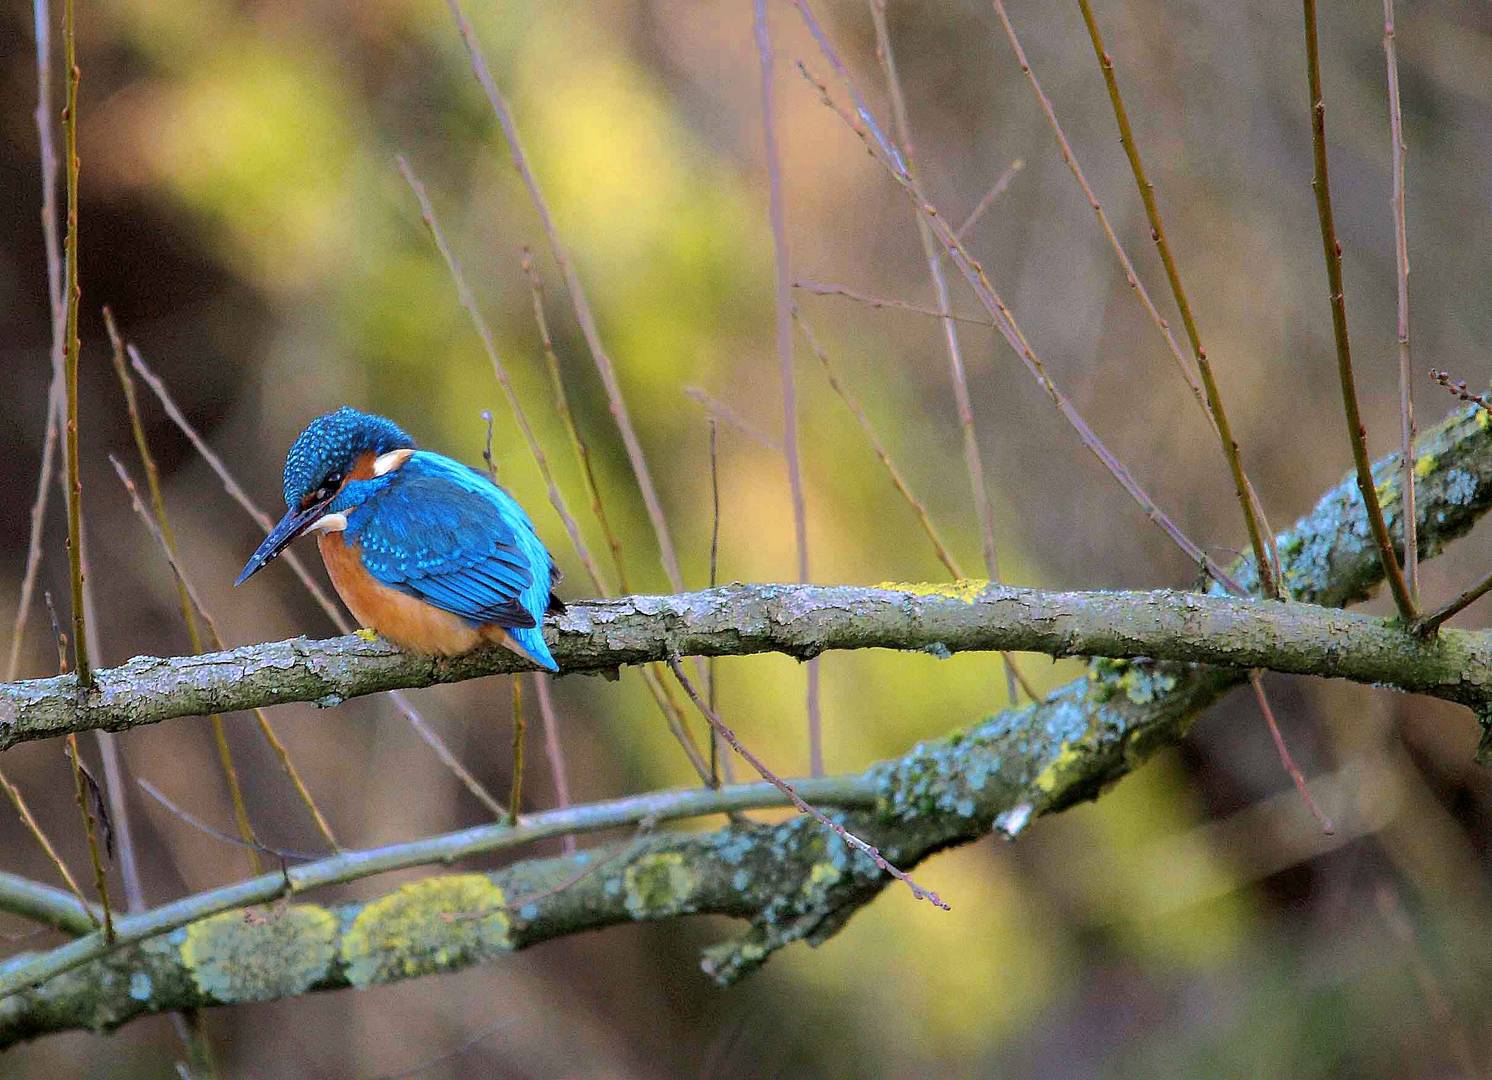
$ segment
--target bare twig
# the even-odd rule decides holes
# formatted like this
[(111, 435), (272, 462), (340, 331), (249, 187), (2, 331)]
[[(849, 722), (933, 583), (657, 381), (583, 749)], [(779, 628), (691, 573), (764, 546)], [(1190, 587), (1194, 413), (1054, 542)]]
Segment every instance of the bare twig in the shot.
[(964, 221), (955, 231), (955, 236), (962, 240), (999, 196), (1005, 191), (1014, 178), (1024, 166), (1023, 159), (1018, 158), (1013, 160), (997, 178), (992, 186), (976, 204)]
[(1464, 380), (1454, 380), (1450, 372), (1433, 368), (1429, 373), (1431, 378), (1455, 397), (1462, 401), (1475, 404), (1484, 411), (1492, 413), (1492, 405), (1485, 397), (1469, 390), (1468, 383)]
[(747, 748), (743, 745), (735, 734), (707, 704), (687, 677), (677, 657), (671, 657), (668, 662), (680, 684), (714, 729), (760, 776), (782, 792), (797, 810), (812, 817), (838, 835), (846, 844), (870, 857), (881, 870), (907, 885), (917, 899), (926, 900), (945, 911), (951, 907), (935, 893), (920, 886), (910, 877), (889, 863), (878, 850), (805, 801), (794, 787), (778, 776)]
[(84, 908), (91, 912), (91, 907), (85, 899), (76, 880), (35, 818), (19, 789), (4, 773), (0, 770), (0, 784), (15, 808), (23, 824), (42, 849), (50, 862), (69, 890)]
[[(711, 499), (711, 538), (708, 565), (708, 587), (714, 589), (718, 583), (719, 543), (721, 520), (721, 507), (719, 478), (718, 423), (712, 415), (708, 420)], [(734, 764), (729, 754), (720, 755), (721, 743), (718, 733), (711, 728), (711, 776), (717, 779), (723, 774), (727, 783), (735, 783)], [(705, 671), (708, 679), (706, 694), (711, 710), (718, 710), (717, 659), (712, 657), (705, 662)]]
[[(127, 348), (133, 369), (157, 397), (167, 415), (193, 446), (219, 479), (225, 491), (264, 532), (269, 532), (275, 523), (250, 497), (217, 454), (211, 449), (178, 407), (163, 382), (144, 362), (136, 347), (130, 344)], [(390, 701), (441, 762), (494, 817), (503, 815), (503, 806), (464, 766), (402, 692), (394, 691), (389, 694)], [(334, 626), (344, 635), (353, 631), (352, 624), (311, 574), (303, 561), (294, 551), (286, 550), (281, 557)]]
[(684, 393), (702, 407), (712, 422), (721, 422), (745, 435), (763, 447), (776, 453), (781, 453), (783, 448), (780, 440), (743, 417), (728, 404), (713, 396), (703, 389), (695, 386), (685, 386)]
[(185, 810), (166, 796), (155, 785), (140, 777), (136, 782), (147, 794), (173, 815), (191, 827), (209, 836), (234, 846), (252, 846), (256, 851), (283, 860), (309, 861), (329, 857), (327, 852), (305, 852), (268, 846), (257, 840), (248, 841), (210, 826), (200, 818)]
[[(827, 354), (820, 346), (814, 333), (800, 311), (795, 311), (795, 316), (810, 350), (821, 363), (831, 386), (855, 417), (873, 451), (884, 467), (894, 487), (915, 513), (938, 558), (956, 581), (965, 579), (964, 573), (944, 543), (924, 504), (913, 492), (879, 437), (862, 405), (840, 379)], [(1009, 653), (1001, 653), (1006, 669), (1031, 700), (1040, 700), (1037, 692), (1025, 677)], [(1015, 702), (1014, 691), (1010, 687), (1011, 701)]]
[(1327, 835), (1334, 833), (1335, 827), (1332, 822), (1320, 809), (1311, 795), (1303, 775), (1285, 743), (1270, 702), (1264, 688), (1260, 671), (1251, 671), (1249, 677), (1260, 710), (1263, 715), (1282, 764), (1312, 815)]
[(532, 305), (551, 385), (556, 411), (564, 425), (590, 500), (592, 511), (611, 551), (619, 589), (623, 595), (631, 591), (620, 539), (614, 530), (606, 512), (590, 455), (589, 446), (582, 435), (570, 404), (544, 307), (542, 282), (534, 265), (530, 251), (525, 247), (522, 253), (521, 265), (529, 281)]
[[(1106, 50), (1089, 0), (1078, 1), (1107, 88), (1122, 141), (1166, 275), (1189, 341), (1205, 393), (1206, 407), (1226, 459), (1257, 563), (1261, 592), (1267, 596), (1279, 596), (1278, 559), (1265, 544), (1270, 530), (1258, 500), (1248, 480), (1224, 405), (1166, 234), (1153, 186), (1148, 179), (1117, 81), (1112, 57)], [(1093, 205), (1130, 276), (1130, 281), (1150, 312), (1155, 310), (1094, 198)], [(1019, 46), (1000, 0), (993, 3), (1018, 53)], [(1069, 151), (1063, 149), (1081, 184), (1088, 190)], [(1168, 329), (1164, 327), (1168, 342), (1175, 345)], [(1022, 66), (1030, 75), (1029, 66), (1021, 55)], [(1049, 103), (1045, 105), (1055, 126)]]
[(51, 315), (51, 355), (52, 379), (46, 402), (42, 454), (35, 499), (31, 511), (27, 555), (19, 593), (6, 669), (8, 679), (14, 680), (18, 671), (25, 626), (33, 603), (42, 554), (41, 541), (56, 459), (58, 435), (64, 409), (65, 366), (64, 361), (65, 309), (62, 293), (63, 264), (57, 225), (58, 160), (54, 140), (51, 76), (50, 15), (47, 0), (33, 0), (37, 77), (37, 105), (34, 116), (38, 137), (42, 189), (41, 218), (47, 269), (49, 311)]
[[(151, 516), (123, 465), (111, 454), (110, 461), (129, 496), (134, 509), (162, 550), (191, 609), (200, 614), (215, 648), (222, 650), (225, 645), (214, 618), (202, 603), (175, 550), (167, 539), (158, 521)], [(253, 710), (261, 733), (277, 757), (284, 772), (310, 814), (317, 829), (332, 850), (340, 850), (339, 845), (328, 821), (316, 803), (288, 751), (261, 708)], [(213, 714), (215, 736), (219, 745), (219, 755), (234, 804), (234, 811), (240, 835), (249, 851), (256, 873), (258, 868), (256, 852), (258, 843), (249, 820), (235, 766), (228, 750), (220, 714)], [(195, 652), (203, 652), (200, 634), (193, 646)]]
[(64, 0), (63, 32), (66, 62), (66, 106), (63, 112), (66, 161), (67, 227), (65, 242), (65, 332), (64, 336), (66, 411), (65, 448), (68, 500), (68, 547), (71, 578), (73, 637), (73, 665), (81, 690), (92, 686), (92, 671), (88, 653), (87, 628), (83, 600), (83, 576), (81, 560), (81, 516), (82, 488), (79, 464), (78, 427), (78, 381), (79, 351), (78, 320), (81, 292), (78, 282), (78, 191), (80, 160), (77, 143), (78, 90), (81, 74), (77, 60), (74, 0)]
[(497, 471), (493, 456), (493, 449), (494, 419), (491, 411), (484, 409), (480, 414), (485, 424), (485, 435), (484, 446), (482, 455), (489, 478), (494, 484), (498, 482)]
[[(560, 738), (558, 717), (552, 699), (549, 682), (545, 677), (536, 676), (534, 682), (535, 695), (540, 713), (547, 759), (550, 764), (552, 780), (555, 790), (555, 801), (558, 808), (562, 809), (571, 805), (571, 796), (562, 744)], [(563, 841), (565, 852), (573, 852), (576, 846), (574, 836), (565, 836)]]
[(995, 326), (990, 320), (962, 316), (930, 307), (898, 299), (872, 295), (840, 285), (806, 280), (794, 281), (794, 288), (814, 295), (839, 297), (861, 303), (876, 309), (888, 308), (910, 312), (941, 320), (950, 320), (971, 325), (990, 327)]
[(682, 577), (668, 525), (612, 363), (601, 341), (596, 320), (580, 278), (559, 236), (553, 218), (525, 154), (511, 110), (498, 87), (458, 0), (447, 0), (475, 74), (504, 133), (514, 167), (528, 191), (552, 255), (564, 279), (581, 330), (599, 374), (646, 509), (658, 541), (662, 566), (674, 591), (682, 590)]
[(502, 1020), (489, 1026), (451, 1050), (429, 1058), (408, 1068), (391, 1073), (380, 1074), (375, 1080), (405, 1080), (423, 1073), (461, 1057), (514, 1023), (513, 1017), (506, 1017)]
[[(140, 459), (153, 509), (156, 536), (174, 568), (179, 610), (193, 653), (206, 652), (184, 576), (179, 569), (180, 558), (173, 527), (166, 509), (158, 468), (148, 442), (138, 406), (134, 384), (127, 367), (125, 345), (109, 308), (105, 307), (102, 311), (112, 347), (112, 359), (122, 390), (137, 452)], [(211, 727), (221, 769), (228, 789), (240, 835), (248, 849), (252, 869), (257, 873), (261, 867), (253, 852), (254, 836), (241, 786), (221, 714), (211, 716)], [(268, 722), (261, 712), (261, 726), (267, 728)], [(142, 504), (139, 508), (144, 518), (150, 519)], [(311, 803), (313, 813), (320, 821), (320, 813)], [(221, 641), (213, 631), (218, 648), (222, 648)], [(269, 735), (273, 746), (279, 740)]]
[(524, 745), (525, 727), (522, 703), (522, 690), (521, 675), (515, 673), (511, 678), (512, 744), (512, 772), (508, 811), (509, 819), (516, 822), (519, 818), (521, 808), (524, 767)]
[(1384, 48), (1387, 72), (1388, 102), (1391, 141), (1392, 193), (1390, 201), (1395, 230), (1397, 305), (1397, 340), (1398, 344), (1402, 466), (1401, 471), (1404, 574), (1409, 596), (1417, 604), (1419, 600), (1418, 550), (1415, 498), (1414, 450), (1415, 432), (1412, 385), (1408, 287), (1410, 268), (1407, 241), (1405, 170), (1406, 143), (1404, 138), (1397, 55), (1396, 56), (1394, 0), (1384, 0)]
[[(524, 439), (545, 483), (549, 499), (564, 525), (573, 547), (598, 591), (608, 595), (611, 591), (603, 572), (585, 543), (576, 520), (559, 488), (545, 453), (516, 394), (488, 324), (467, 282), (463, 271), (441, 228), (425, 188), (401, 154), (397, 160), (400, 171), (419, 203), (422, 217), (452, 277), (460, 302), (468, 313)], [(697, 771), (703, 766), (703, 759), (683, 724), (681, 710), (669, 707), (658, 690), (654, 690), (655, 700)], [(651, 688), (661, 686), (661, 680), (644, 675)], [(702, 780), (708, 774), (701, 771)]]
[[(954, 236), (936, 207), (925, 201), (893, 159), (875, 153), (871, 135), (864, 124), (837, 104), (825, 85), (815, 78), (801, 62), (798, 67), (806, 80), (817, 89), (823, 101), (871, 148), (874, 156), (914, 203), (995, 322), (1003, 337), (1089, 451), (1098, 459), (1153, 523), (1181, 549), (1193, 564), (1203, 567), (1212, 578), (1234, 593), (1244, 592), (1237, 582), (1193, 541), (1161, 510), (1108, 447), (1104, 444), (1046, 372), (1045, 366), (1013, 319), (1013, 314), (993, 286), (985, 269)], [(793, 0), (807, 20), (813, 20), (803, 0)], [(839, 71), (842, 67), (834, 56), (831, 61)]]
[[(784, 417), (783, 453), (787, 468), (796, 544), (798, 581), (809, 581), (809, 552), (804, 489), (798, 435), (798, 417), (793, 352), (791, 279), (783, 177), (775, 123), (775, 85), (774, 58), (766, 10), (766, 0), (754, 0), (753, 34), (759, 62), (763, 141), (769, 193), (769, 217), (774, 249), (775, 331)], [(807, 662), (807, 716), (810, 774), (822, 775), (824, 766), (818, 661), (815, 657)]]
[(1423, 995), (1430, 1014), (1446, 1040), (1448, 1050), (1462, 1076), (1468, 1080), (1485, 1075), (1485, 1070), (1478, 1067), (1466, 1030), (1456, 1018), (1441, 983), (1428, 962), (1414, 927), (1403, 911), (1396, 895), (1388, 884), (1379, 884), (1375, 898), (1380, 913), (1390, 931), (1408, 953), (1411, 969)]
[[(993, 507), (985, 480), (981, 448), (976, 433), (970, 393), (957, 327), (948, 316), (951, 306), (942, 253), (923, 214), (914, 210), (921, 245), (943, 326), (950, 376), (962, 435), (964, 457), (976, 519), (979, 526), (986, 573), (991, 581), (1001, 581)], [(895, 131), (904, 156), (906, 177), (920, 195), (922, 191), (910, 122), (886, 19), (886, 0), (868, 0), (877, 42), (876, 53), (883, 69), (891, 101)], [(1017, 676), (1008, 654), (1002, 654), (1008, 700), (1013, 704), (1017, 699)]]
[(1372, 473), (1366, 442), (1366, 431), (1360, 412), (1350, 350), (1342, 270), (1342, 249), (1336, 233), (1330, 192), (1316, 10), (1316, 0), (1303, 0), (1305, 47), (1311, 108), (1314, 172), (1313, 183), (1327, 273), (1341, 393), (1358, 484), (1370, 527), (1399, 613), (1407, 623), (1419, 616), (1387, 529)]

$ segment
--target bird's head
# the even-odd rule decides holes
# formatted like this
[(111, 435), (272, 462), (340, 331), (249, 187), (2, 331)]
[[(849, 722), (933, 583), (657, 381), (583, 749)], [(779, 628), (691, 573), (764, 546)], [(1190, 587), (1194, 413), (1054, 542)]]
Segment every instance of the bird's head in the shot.
[(316, 418), (300, 433), (287, 454), (282, 489), (288, 510), (244, 567), (234, 584), (241, 584), (279, 555), (295, 538), (308, 531), (345, 526), (345, 519), (329, 510), (348, 480), (372, 478), (398, 467), (415, 447), (414, 441), (393, 421), (346, 407)]

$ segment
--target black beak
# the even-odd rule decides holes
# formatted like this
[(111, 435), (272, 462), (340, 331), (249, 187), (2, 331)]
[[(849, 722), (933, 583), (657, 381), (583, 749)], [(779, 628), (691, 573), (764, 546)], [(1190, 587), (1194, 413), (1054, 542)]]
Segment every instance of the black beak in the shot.
[(272, 530), (252, 556), (234, 582), (235, 586), (240, 585), (278, 556), (295, 539), (303, 533), (323, 515), (330, 500), (326, 500), (312, 505), (304, 509), (289, 511)]

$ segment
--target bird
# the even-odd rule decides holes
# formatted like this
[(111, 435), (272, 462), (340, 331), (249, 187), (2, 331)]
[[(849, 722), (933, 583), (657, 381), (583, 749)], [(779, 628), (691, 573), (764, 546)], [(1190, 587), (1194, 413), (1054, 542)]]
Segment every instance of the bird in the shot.
[(562, 576), (525, 510), (501, 487), (482, 472), (436, 452), (423, 450), (395, 421), (346, 406), (312, 419), (287, 452), (282, 485), (287, 510), (233, 582), (240, 586), (304, 534), (317, 533), (319, 550), (336, 591), (360, 623), (408, 651), (437, 656), (459, 655), (489, 642), (503, 645), (552, 674), (560, 670), (540, 631), (544, 616), (566, 610), (554, 588)]

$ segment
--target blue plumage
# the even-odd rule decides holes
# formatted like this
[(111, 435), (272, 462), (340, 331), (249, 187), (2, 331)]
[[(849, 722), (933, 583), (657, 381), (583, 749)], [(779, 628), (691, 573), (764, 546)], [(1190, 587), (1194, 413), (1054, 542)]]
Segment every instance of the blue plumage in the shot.
[(508, 494), (478, 471), (436, 453), (416, 451), (400, 468), (386, 476), (348, 483), (328, 509), (347, 515), (346, 541), (360, 546), (364, 567), (380, 582), (466, 620), (473, 626), (494, 623), (509, 629), (510, 635), (544, 666), (557, 669), (537, 627), (550, 604), (556, 567), (525, 511)]
[[(414, 441), (392, 421), (345, 407), (311, 421), (287, 454), (283, 494), (289, 511), (248, 562), (236, 583), (241, 583), (279, 554), (297, 536), (312, 529), (323, 533), (323, 553), (342, 597), (356, 610), (352, 589), (366, 612), (389, 607), (376, 595), (408, 597), (456, 618), (476, 632), (469, 641), (492, 640), (490, 628), (501, 630), (528, 657), (551, 672), (559, 670), (539, 630), (544, 614), (564, 609), (552, 590), (560, 575), (525, 510), (486, 475), (442, 455), (415, 449)], [(471, 644), (453, 645), (449, 633), (436, 645), (419, 645), (422, 636), (410, 633), (407, 642), (440, 652), (470, 648)], [(379, 617), (368, 614), (377, 630)]]

